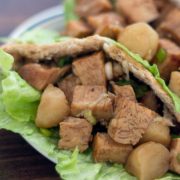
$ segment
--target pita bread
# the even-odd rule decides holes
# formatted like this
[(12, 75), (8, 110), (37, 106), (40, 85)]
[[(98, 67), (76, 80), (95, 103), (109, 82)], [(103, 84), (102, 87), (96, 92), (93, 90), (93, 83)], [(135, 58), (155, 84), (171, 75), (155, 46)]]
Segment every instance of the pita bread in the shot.
[(75, 57), (75, 56), (95, 51), (104, 50), (107, 56), (111, 57), (113, 60), (117, 61), (121, 64), (125, 63), (127, 68), (129, 72), (133, 73), (134, 76), (150, 86), (155, 93), (161, 100), (172, 114), (176, 117), (177, 121), (180, 122), (180, 112), (176, 112), (174, 103), (170, 96), (163, 89), (150, 72), (142, 65), (136, 61), (121, 49), (115, 45), (111, 44), (107, 42), (106, 38), (98, 36), (99, 35), (95, 35), (85, 38), (81, 39), (71, 38), (63, 42), (46, 45), (23, 44), (9, 44), (2, 46), (5, 51), (13, 55), (16, 61), (23, 58), (27, 59), (32, 62), (36, 62), (36, 63), (40, 60), (55, 60), (61, 57), (67, 56), (71, 56)]

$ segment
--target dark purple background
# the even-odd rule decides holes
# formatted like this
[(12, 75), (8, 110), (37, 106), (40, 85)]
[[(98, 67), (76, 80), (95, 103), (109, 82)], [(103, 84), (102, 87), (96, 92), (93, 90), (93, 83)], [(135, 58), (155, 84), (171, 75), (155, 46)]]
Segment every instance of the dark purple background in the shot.
[[(0, 180), (42, 180), (52, 180), (59, 179), (54, 169), (54, 164), (49, 161), (37, 152), (18, 135), (2, 130), (0, 130)], [(12, 30), (26, 19), (38, 12), (47, 8), (60, 4), (60, 0), (0, 0), (0, 37), (8, 35)]]

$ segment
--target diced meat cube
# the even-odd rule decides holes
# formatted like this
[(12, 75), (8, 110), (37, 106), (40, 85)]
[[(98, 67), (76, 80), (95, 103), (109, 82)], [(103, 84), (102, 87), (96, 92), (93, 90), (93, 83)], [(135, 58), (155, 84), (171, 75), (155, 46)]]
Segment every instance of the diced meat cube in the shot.
[(164, 13), (169, 11), (170, 9), (174, 8), (174, 4), (170, 1), (164, 0), (154, 0), (154, 2), (158, 11), (162, 14), (160, 14), (161, 18), (160, 16), (161, 19), (163, 14), (164, 16)]
[(153, 92), (154, 91), (149, 91), (142, 97), (141, 102), (144, 106), (154, 111), (157, 111), (158, 107), (157, 97), (156, 96)]
[(165, 17), (167, 18), (164, 18), (162, 22), (159, 26), (158, 28), (158, 32), (160, 33), (162, 37), (169, 37), (171, 38), (179, 44), (180, 44), (180, 20), (179, 22), (180, 16), (180, 9), (174, 9), (169, 12), (169, 14)]
[(47, 85), (55, 82), (61, 77), (68, 71), (69, 71), (70, 67), (71, 66), (66, 66), (62, 68), (52, 67), (46, 67), (39, 64), (31, 63), (33, 64), (27, 64), (21, 67), (18, 72), (23, 79), (25, 80), (32, 86), (38, 90), (42, 90), (45, 89)]
[(127, 85), (121, 86), (113, 84), (113, 87), (112, 85), (114, 93), (119, 97), (127, 98), (128, 99), (136, 102), (136, 98), (135, 93), (131, 85)]
[(93, 157), (96, 163), (97, 162), (108, 162), (124, 164), (126, 161), (128, 157), (128, 156), (132, 150), (133, 149), (131, 145), (120, 144), (116, 142), (112, 139), (111, 138), (108, 134), (104, 133), (97, 133), (94, 139), (93, 146)]
[(67, 100), (63, 92), (58, 88), (50, 84), (47, 87), (42, 94), (40, 103), (38, 107), (37, 114), (35, 122), (37, 127), (44, 128), (49, 128), (57, 126), (60, 122), (64, 120), (64, 118), (68, 116), (70, 112), (70, 108)]
[(91, 110), (96, 119), (102, 122), (104, 121), (102, 120), (108, 121), (113, 115), (113, 107), (112, 98), (107, 94), (106, 89), (104, 86), (76, 86), (74, 90), (73, 99), (71, 106), (71, 109), (72, 115), (77, 116), (78, 116), (85, 110)]
[(115, 40), (117, 39), (119, 34), (122, 32), (123, 28), (119, 27), (121, 26), (115, 25), (103, 25), (98, 28), (97, 29), (95, 32), (95, 34), (97, 34), (101, 36), (108, 37), (112, 39), (116, 39)]
[(171, 90), (179, 96), (180, 96), (180, 72), (176, 71), (175, 71), (171, 73), (171, 76), (169, 86)]
[(91, 55), (80, 58), (79, 58), (73, 62), (73, 70), (74, 74), (78, 76), (80, 79), (83, 85), (104, 85), (105, 87), (106, 83), (105, 69), (104, 60), (104, 56), (103, 52), (99, 52)]
[(157, 116), (156, 113), (142, 106), (135, 102), (129, 100), (125, 98), (119, 98), (115, 111), (115, 117), (110, 121), (108, 129), (108, 133), (112, 139), (118, 143), (126, 144), (130, 144), (134, 145), (137, 144), (142, 136), (146, 131), (148, 127), (153, 121), (156, 116)]
[(118, 12), (124, 14), (125, 17), (127, 17), (128, 21), (132, 23), (139, 22), (150, 22), (155, 20), (158, 18), (159, 14), (156, 8), (155, 4), (153, 0), (130, 0), (132, 1), (124, 0), (117, 0), (116, 4), (116, 8)]
[(116, 13), (112, 12), (106, 12), (108, 13), (103, 13), (98, 15), (90, 16), (87, 19), (88, 23), (97, 31), (95, 33), (100, 35), (103, 36), (109, 37), (115, 39), (117, 38), (118, 34), (122, 31), (122, 27), (125, 25), (125, 21), (124, 20), (121, 16)]
[(107, 13), (98, 14), (100, 15), (95, 15), (87, 17), (87, 21), (89, 25), (90, 24), (95, 30), (101, 26), (104, 25), (117, 25), (123, 27), (125, 23), (124, 19), (122, 18), (123, 17), (114, 12), (105, 12)]
[(110, 0), (90, 0), (92, 1), (86, 0), (77, 0), (76, 11), (77, 14), (81, 17), (86, 17), (90, 15), (94, 15), (104, 12), (108, 11), (112, 9), (112, 6), (110, 2), (108, 1)]
[(180, 138), (176, 138), (172, 140), (170, 152), (170, 170), (171, 170), (179, 174), (180, 174)]
[(92, 125), (85, 119), (80, 118), (68, 117), (66, 120), (60, 123), (60, 136), (59, 145), (58, 145), (60, 149), (70, 150), (74, 150), (77, 146), (79, 148), (80, 152), (82, 152), (84, 151), (88, 148), (88, 144), (91, 139)]
[(80, 79), (74, 75), (72, 75), (72, 74), (68, 76), (63, 79), (61, 80), (63, 81), (58, 82), (58, 87), (63, 91), (66, 96), (66, 97), (70, 103), (72, 102), (73, 94), (74, 89), (76, 86), (81, 84)]
[(92, 34), (92, 30), (91, 27), (90, 27), (85, 23), (82, 21), (78, 20), (74, 21), (76, 20), (73, 21), (69, 21), (66, 26), (65, 35), (67, 35), (73, 37), (82, 38), (88, 36)]
[(178, 69), (180, 66), (180, 49), (176, 44), (171, 41), (167, 39), (162, 39), (159, 41), (159, 45), (161, 49), (162, 48), (166, 51), (166, 55), (165, 59), (161, 62), (160, 63), (156, 57), (155, 62), (158, 66), (158, 68), (160, 72), (161, 77), (166, 80), (169, 80), (171, 72), (174, 71), (178, 70)]

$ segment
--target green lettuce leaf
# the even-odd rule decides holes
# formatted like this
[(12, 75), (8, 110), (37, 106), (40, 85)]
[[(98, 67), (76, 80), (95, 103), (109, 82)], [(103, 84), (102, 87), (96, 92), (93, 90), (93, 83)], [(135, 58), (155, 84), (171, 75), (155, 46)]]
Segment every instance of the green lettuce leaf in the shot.
[(180, 175), (173, 173), (166, 173), (166, 175), (161, 178), (157, 179), (154, 180), (180, 180)]
[(12, 117), (17, 120), (21, 121), (25, 121), (34, 120), (36, 115), (36, 113), (40, 98), (40, 92), (39, 92), (33, 88), (15, 72), (11, 71), (10, 71), (8, 76), (4, 79), (1, 81), (3, 91), (2, 94), (3, 102), (8, 113)]
[(56, 31), (39, 28), (37, 28), (32, 30), (31, 30), (24, 33), (20, 36), (17, 38), (0, 38), (0, 42), (6, 43), (9, 42), (21, 43), (38, 44), (48, 44), (52, 43), (59, 42), (63, 41), (69, 38), (69, 37), (59, 35), (61, 34), (57, 32)]
[[(41, 130), (35, 126), (35, 123), (30, 120), (34, 120), (37, 108), (38, 103), (40, 98), (40, 93), (34, 89), (29, 85), (15, 72), (9, 71), (13, 63), (12, 58), (2, 51), (0, 51), (0, 71), (2, 75), (0, 81), (0, 85), (2, 92), (0, 95), (0, 129), (4, 129), (9, 130), (13, 132), (18, 133), (34, 146), (40, 152), (55, 162), (57, 162), (56, 169), (63, 179), (68, 180), (72, 180), (76, 179), (81, 180), (135, 180), (136, 178), (128, 174), (125, 170), (122, 165), (101, 163), (94, 163), (92, 159), (91, 149), (84, 153), (79, 153), (77, 148), (73, 153), (69, 151), (59, 150), (57, 147), (59, 137), (55, 136), (46, 136), (41, 133)], [(175, 177), (180, 178), (174, 174), (169, 173), (161, 180), (170, 180), (168, 179), (176, 180)], [(58, 130), (54, 131), (56, 135)], [(5, 60), (7, 62), (1, 62)]]
[(1, 73), (5, 73), (9, 71), (12, 67), (12, 65), (14, 61), (13, 57), (9, 54), (5, 52), (1, 49), (0, 50), (0, 69)]
[(77, 20), (80, 18), (76, 15), (75, 10), (75, 2), (76, 4), (75, 0), (65, 0), (64, 3), (64, 11), (65, 21), (66, 23), (72, 20)]
[[(25, 122), (17, 121), (13, 119), (4, 111), (0, 108), (0, 129), (4, 129), (9, 130), (13, 132), (18, 133), (31, 143), (37, 150), (41, 152), (46, 156), (57, 162), (56, 169), (62, 179), (67, 180), (76, 180), (74, 179), (83, 180), (137, 180), (136, 178), (128, 174), (125, 170), (122, 165), (113, 164), (97, 163), (93, 163), (91, 156), (91, 152), (82, 153), (84, 154), (79, 153), (77, 149), (72, 153), (69, 151), (58, 150), (57, 147), (58, 139), (53, 138), (51, 137), (43, 136), (33, 122)], [(167, 173), (163, 178), (157, 180), (178, 180), (179, 176), (171, 173)], [(0, 103), (2, 106), (2, 100), (0, 97)]]
[(136, 178), (128, 174), (125, 170), (122, 165), (114, 164), (97, 163), (93, 163), (92, 157), (91, 154), (91, 150), (83, 154), (80, 154), (77, 148), (72, 154), (72, 155), (67, 154), (67, 155), (64, 154), (59, 156), (58, 160), (58, 164), (56, 166), (56, 171), (60, 174), (63, 179), (68, 180), (72, 180), (76, 179), (81, 180), (136, 180)]
[(2, 93), (2, 88), (1, 81), (6, 77), (9, 72), (9, 71), (11, 68), (14, 60), (12, 56), (9, 54), (5, 52), (1, 49), (0, 50), (0, 93)]
[(159, 83), (163, 88), (169, 95), (172, 99), (174, 103), (176, 112), (180, 112), (180, 97), (178, 96), (169, 89), (165, 82), (160, 76), (157, 66), (158, 65), (152, 64), (154, 65), (150, 65), (148, 61), (143, 59), (139, 55), (134, 53), (129, 50), (123, 45), (118, 42), (115, 41), (108, 38), (106, 38), (107, 42), (111, 44), (115, 44), (116, 46), (120, 48), (124, 51), (131, 57), (136, 61), (143, 65), (146, 69), (148, 69)]
[(59, 38), (60, 37), (59, 33), (51, 30), (43, 29), (39, 29), (39, 28), (37, 29), (33, 29), (35, 30), (28, 31), (20, 36), (18, 39), (20, 42), (24, 43), (41, 44), (46, 44), (56, 42)]

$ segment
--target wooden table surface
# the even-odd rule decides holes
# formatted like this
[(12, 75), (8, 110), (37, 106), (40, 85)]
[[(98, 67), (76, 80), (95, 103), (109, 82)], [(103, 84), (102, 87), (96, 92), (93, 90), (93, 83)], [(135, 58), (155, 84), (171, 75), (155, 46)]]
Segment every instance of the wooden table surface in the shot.
[[(0, 180), (41, 180), (50, 180), (48, 179), (54, 180), (59, 178), (54, 169), (54, 164), (52, 163), (41, 155), (28, 144), (18, 135), (4, 130), (0, 130)], [(0, 6), (0, 37), (8, 35), (12, 30), (26, 19), (36, 13), (47, 8), (60, 4), (60, 0), (38, 0), (34, 1), (24, 0), (2, 0)]]

